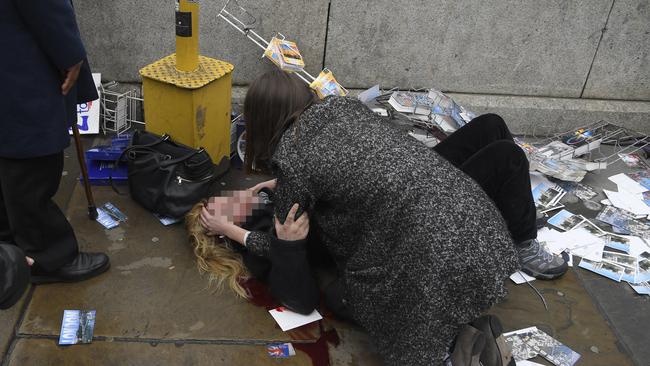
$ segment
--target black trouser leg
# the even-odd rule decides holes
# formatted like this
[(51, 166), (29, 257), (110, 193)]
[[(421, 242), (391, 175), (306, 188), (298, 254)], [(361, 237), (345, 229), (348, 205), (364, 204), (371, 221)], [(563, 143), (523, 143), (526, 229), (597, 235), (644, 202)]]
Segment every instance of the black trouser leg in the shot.
[(9, 220), (7, 212), (5, 206), (1, 186), (2, 177), (0, 174), (0, 242), (14, 243), (13, 236), (11, 233), (11, 229), (9, 225)]
[(58, 189), (63, 168), (63, 152), (52, 155), (26, 159), (16, 159), (0, 158), (0, 191), (2, 198), (0, 202), (0, 232), (8, 227), (8, 239), (23, 249), (27, 256), (32, 257), (38, 266), (47, 271), (52, 271), (72, 261), (78, 253), (78, 245), (72, 228), (64, 215), (52, 199)]
[(468, 159), (480, 150), (495, 141), (504, 140), (514, 141), (512, 136), (505, 123), (501, 117), (495, 114), (484, 114), (476, 118), (456, 131), (443, 141), (434, 147), (434, 150), (444, 157), (458, 168)]
[(504, 218), (513, 239), (517, 243), (530, 239), (536, 238), (537, 233), (536, 224), (536, 212), (531, 191), (528, 160), (523, 152), (513, 141), (512, 136), (504, 122), (498, 115), (490, 114), (478, 117), (471, 122), (454, 133), (448, 138), (433, 148), (440, 154), (475, 180), (495, 203), (501, 214)]
[(504, 218), (513, 239), (517, 243), (530, 239), (536, 238), (537, 233), (536, 222), (536, 211), (531, 191), (528, 161), (522, 149), (513, 142), (505, 140), (500, 140), (486, 146), (464, 162), (460, 168), (477, 182), (494, 202)]

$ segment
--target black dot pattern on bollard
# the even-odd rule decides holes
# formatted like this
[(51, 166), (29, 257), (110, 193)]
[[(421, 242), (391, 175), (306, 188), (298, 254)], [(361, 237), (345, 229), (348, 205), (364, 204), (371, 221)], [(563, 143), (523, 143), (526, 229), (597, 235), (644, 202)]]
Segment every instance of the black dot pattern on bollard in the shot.
[(222, 61), (203, 56), (199, 56), (199, 64), (196, 70), (189, 72), (180, 71), (176, 69), (176, 55), (172, 54), (161, 59), (145, 67), (140, 70), (140, 75), (147, 78), (175, 85), (181, 88), (192, 89), (198, 89), (220, 78), (233, 71), (234, 68), (232, 64)]

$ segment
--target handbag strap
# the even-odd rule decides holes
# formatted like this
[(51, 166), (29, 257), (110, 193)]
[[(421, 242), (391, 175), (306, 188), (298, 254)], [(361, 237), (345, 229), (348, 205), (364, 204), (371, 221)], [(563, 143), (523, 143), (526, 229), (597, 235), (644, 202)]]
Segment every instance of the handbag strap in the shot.
[[(151, 143), (142, 145), (134, 145), (130, 146), (124, 150), (116, 160), (115, 159), (114, 166), (116, 167), (122, 159), (128, 152), (133, 151), (138, 149), (155, 152), (155, 151), (152, 147), (170, 139), (170, 136), (167, 134), (163, 134), (159, 139)], [(111, 174), (109, 177), (109, 182), (113, 191), (120, 195), (126, 195), (126, 192), (120, 192), (116, 186)]]
[[(170, 139), (170, 135), (164, 134), (162, 138), (152, 143), (143, 145), (137, 145), (131, 146), (123, 151), (115, 162), (115, 167), (119, 163), (126, 154), (132, 151), (138, 151), (159, 152), (152, 148), (154, 146)], [(199, 150), (194, 150), (186, 155), (179, 158), (167, 160), (161, 163), (159, 167), (166, 167), (171, 165), (178, 164), (190, 159), (196, 155), (205, 152), (204, 148), (197, 149)], [(109, 181), (113, 190), (117, 193), (121, 195), (126, 195), (126, 193), (120, 192), (115, 183), (112, 179), (112, 174), (109, 178)]]
[(185, 161), (200, 153), (204, 152), (203, 148), (198, 149), (200, 150), (195, 150), (188, 154), (180, 158), (167, 160), (160, 164), (161, 167), (165, 167), (171, 165), (177, 164)]

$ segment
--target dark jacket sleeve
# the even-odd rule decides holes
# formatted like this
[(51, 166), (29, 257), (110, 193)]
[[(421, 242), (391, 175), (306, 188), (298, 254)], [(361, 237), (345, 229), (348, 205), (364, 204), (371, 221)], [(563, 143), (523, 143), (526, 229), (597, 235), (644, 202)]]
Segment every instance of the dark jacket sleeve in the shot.
[(309, 314), (319, 305), (319, 289), (310, 267), (307, 257), (307, 240), (293, 241), (286, 241), (278, 239), (271, 235), (270, 250), (271, 270), (269, 276), (269, 283), (271, 294), (287, 308), (295, 312), (303, 314)]
[(70, 0), (13, 0), (14, 5), (24, 22), (54, 65), (61, 70), (65, 70), (85, 59), (86, 53), (81, 39), (72, 5)]

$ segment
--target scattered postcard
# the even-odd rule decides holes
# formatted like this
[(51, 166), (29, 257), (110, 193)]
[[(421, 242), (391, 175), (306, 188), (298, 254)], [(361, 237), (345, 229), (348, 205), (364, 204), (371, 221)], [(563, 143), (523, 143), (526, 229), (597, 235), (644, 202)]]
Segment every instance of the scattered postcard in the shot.
[(583, 268), (606, 277), (616, 281), (620, 282), (622, 277), (625, 273), (625, 267), (613, 263), (607, 262), (600, 262), (591, 260), (586, 258), (582, 258), (579, 264), (579, 268)]
[(644, 258), (644, 252), (650, 252), (650, 245), (643, 239), (639, 237), (635, 236), (628, 236), (630, 243), (630, 252), (627, 254), (640, 258)]
[(162, 225), (167, 226), (172, 225), (183, 221), (183, 217), (177, 218), (165, 216), (155, 213), (153, 213), (154, 217), (156, 217), (160, 222)]
[(629, 173), (628, 176), (632, 179), (640, 184), (644, 187), (648, 189), (650, 189), (650, 170), (644, 170), (642, 171), (638, 171), (633, 173)]
[(634, 284), (630, 283), (630, 285), (638, 294), (643, 295), (650, 295), (650, 283), (648, 282), (642, 282), (644, 283)]
[(606, 261), (625, 266), (636, 267), (637, 263), (637, 258), (635, 257), (624, 254), (613, 252), (608, 251), (604, 251), (602, 259)]
[(81, 343), (91, 343), (95, 324), (95, 310), (64, 310), (60, 336), (59, 341), (59, 345), (71, 345)]
[(564, 205), (560, 204), (560, 205), (553, 207), (546, 208), (539, 211), (541, 214), (546, 213), (554, 211), (561, 209), (565, 207)]
[(291, 343), (280, 343), (276, 344), (269, 344), (267, 347), (267, 354), (272, 358), (285, 358), (295, 356), (296, 353), (294, 348)]
[(630, 234), (634, 234), (645, 238), (650, 236), (650, 226), (636, 220), (634, 215), (629, 212), (619, 208), (611, 206), (607, 206), (595, 217), (598, 220), (612, 225), (614, 233), (629, 235)]
[(581, 355), (577, 353), (568, 347), (544, 332), (538, 329), (535, 330), (535, 331), (521, 335), (522, 340), (536, 351), (544, 358), (548, 361), (557, 366), (572, 366), (580, 359)]
[(605, 240), (605, 246), (614, 249), (622, 251), (628, 254), (630, 253), (630, 239), (627, 237), (619, 235), (615, 235), (613, 234), (609, 233), (604, 236)]
[(587, 219), (581, 216), (580, 216), (583, 220), (581, 223), (574, 227), (575, 229), (579, 228), (583, 228), (584, 229), (593, 235), (597, 236), (601, 236), (606, 235), (606, 232), (593, 223)]
[(107, 213), (104, 209), (100, 208), (96, 208), (98, 215), (98, 216), (96, 220), (98, 222), (107, 229), (111, 229), (118, 226), (119, 222), (117, 221)]
[(624, 228), (616, 227), (618, 226), (613, 226), (612, 229), (613, 233), (621, 235), (630, 235), (631, 233), (630, 231)]
[(128, 220), (127, 216), (123, 213), (115, 206), (112, 203), (108, 202), (103, 205), (102, 204), (101, 210), (102, 209), (115, 220), (119, 221), (120, 222), (124, 222)]
[(587, 245), (570, 249), (570, 253), (579, 257), (597, 262), (601, 261), (603, 250), (604, 252), (604, 246), (601, 244), (590, 244), (592, 245)]
[(558, 179), (564, 181), (579, 182), (583, 179), (587, 172), (587, 171), (574, 164), (571, 164), (571, 160), (561, 160), (546, 158), (541, 155), (535, 155), (530, 157), (530, 169), (536, 170), (544, 174)]
[(641, 256), (638, 260), (638, 265), (637, 263), (638, 269), (635, 278), (633, 282), (635, 283), (639, 283), (646, 282), (650, 281), (650, 258), (641, 258)]
[(568, 211), (563, 209), (558, 213), (552, 217), (547, 221), (549, 224), (566, 231), (569, 231), (575, 228), (585, 220), (581, 215), (575, 215)]
[(513, 357), (515, 360), (517, 362), (533, 358), (537, 356), (539, 352), (535, 350), (532, 346), (527, 344), (523, 339), (522, 336), (526, 334), (531, 333), (538, 329), (535, 327), (532, 327), (506, 333), (503, 334), (506, 343), (512, 351)]
[(634, 219), (633, 215), (626, 211), (612, 206), (606, 206), (596, 217), (597, 220), (607, 223), (613, 226), (620, 227), (625, 227), (625, 223), (627, 220)]
[(562, 182), (558, 184), (566, 191), (573, 194), (577, 197), (582, 200), (588, 201), (597, 196), (597, 192), (591, 187), (585, 184), (573, 182)]
[(558, 202), (561, 196), (564, 191), (557, 185), (550, 186), (544, 183), (541, 183), (534, 189), (532, 191), (533, 198), (538, 207), (547, 208), (554, 202)]
[(379, 85), (378, 84), (362, 92), (358, 95), (358, 99), (364, 103), (367, 103), (375, 99), (379, 96), (381, 95), (381, 93)]
[(574, 149), (570, 146), (566, 144), (559, 141), (553, 141), (548, 144), (540, 148), (537, 153), (547, 158), (563, 160), (572, 158), (574, 155)]
[(633, 168), (637, 168), (650, 169), (650, 166), (646, 163), (644, 159), (637, 154), (635, 153), (631, 153), (633, 154), (618, 154), (618, 155), (625, 164), (629, 167)]
[(310, 315), (304, 315), (293, 312), (283, 307), (279, 307), (275, 309), (269, 310), (269, 312), (273, 317), (283, 331), (287, 331), (315, 321), (321, 320), (322, 316), (315, 309)]
[(518, 271), (514, 273), (509, 277), (515, 284), (519, 285), (528, 282), (534, 281), (536, 279), (533, 277), (528, 275), (522, 271)]
[(520, 361), (516, 361), (516, 366), (544, 366), (544, 365), (534, 362), (526, 360), (522, 360)]

